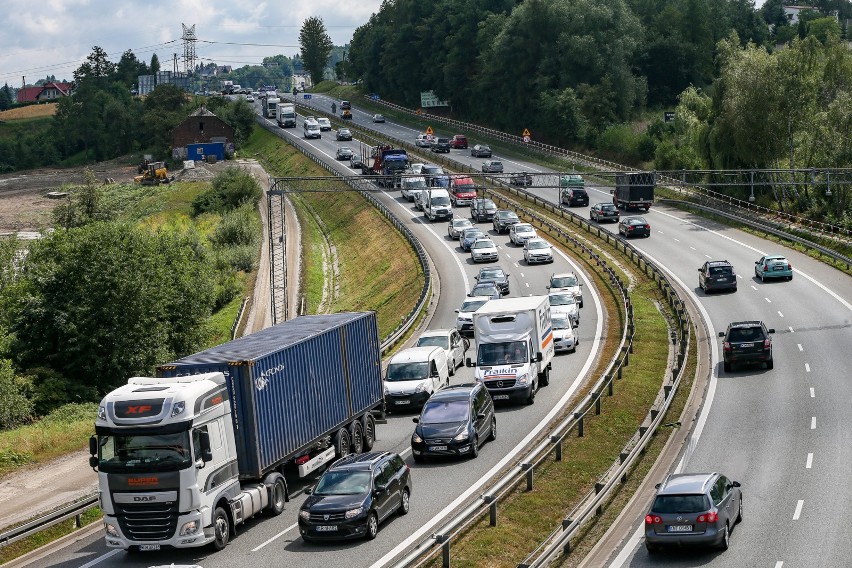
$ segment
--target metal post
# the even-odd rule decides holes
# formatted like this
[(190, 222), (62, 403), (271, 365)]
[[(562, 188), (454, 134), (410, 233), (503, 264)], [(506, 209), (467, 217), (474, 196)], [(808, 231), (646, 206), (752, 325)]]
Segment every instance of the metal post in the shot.
[(750, 195), (748, 199), (749, 203), (754, 203), (755, 199), (754, 192), (754, 170), (750, 170)]
[(532, 491), (534, 487), (533, 482), (533, 469), (531, 463), (522, 463), (522, 470), (526, 472), (527, 490)]
[(439, 534), (435, 536), (437, 542), (442, 545), (442, 568), (450, 568), (450, 541), (448, 536)]
[(584, 437), (584, 418), (582, 414), (578, 412), (579, 413), (575, 413), (575, 418), (579, 418), (578, 427), (578, 437)]
[(562, 461), (562, 454), (563, 446), (561, 437), (555, 435), (551, 436), (551, 442), (556, 443), (555, 450), (555, 461)]

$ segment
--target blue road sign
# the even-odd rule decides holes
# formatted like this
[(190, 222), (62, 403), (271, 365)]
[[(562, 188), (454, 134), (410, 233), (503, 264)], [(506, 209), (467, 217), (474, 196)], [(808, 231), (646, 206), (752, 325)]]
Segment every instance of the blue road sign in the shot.
[(308, 93), (304, 93), (303, 95), (304, 99), (311, 99), (312, 97), (312, 95)]

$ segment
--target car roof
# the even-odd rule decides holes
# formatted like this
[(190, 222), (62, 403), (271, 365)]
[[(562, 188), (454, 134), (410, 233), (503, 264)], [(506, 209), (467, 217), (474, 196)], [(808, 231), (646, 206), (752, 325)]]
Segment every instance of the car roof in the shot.
[(480, 237), (475, 240), (474, 243), (482, 241), (487, 241), (491, 243), (492, 245), (494, 244), (493, 242), (490, 238), (486, 237)]
[(430, 354), (435, 350), (442, 350), (438, 347), (434, 346), (421, 346), (419, 347), (412, 347), (404, 349), (398, 352), (391, 358), (391, 362), (423, 362), (427, 361)]
[(469, 399), (479, 385), (476, 383), (466, 383), (443, 388), (430, 396), (429, 401), (465, 400)]
[(466, 297), (463, 302), (463, 304), (466, 302), (480, 300), (484, 300), (486, 301), (491, 300), (491, 296), (477, 295), (479, 296), (474, 296)]
[(673, 474), (667, 477), (665, 481), (661, 484), (658, 491), (658, 495), (673, 494), (693, 494), (706, 492), (709, 488), (709, 484), (716, 479), (719, 474), (715, 472), (711, 473), (687, 473)]
[(726, 260), (720, 260), (718, 261), (709, 261), (708, 260), (707, 265), (711, 267), (722, 266), (731, 266), (730, 262)]
[(551, 275), (551, 279), (560, 278), (565, 278), (572, 277), (576, 278), (576, 276), (574, 272), (564, 272), (560, 273), (554, 273)]
[(526, 240), (527, 243), (536, 242), (544, 242), (548, 244), (546, 240), (544, 238), (536, 236)]
[(443, 336), (447, 335), (456, 330), (446, 329), (435, 329), (433, 330), (427, 330), (420, 334), (420, 338), (424, 337)]
[(339, 459), (332, 464), (328, 469), (338, 469), (361, 470), (369, 471), (373, 466), (377, 462), (394, 455), (393, 452), (386, 451), (382, 452), (370, 452), (358, 454), (350, 454)]
[(750, 327), (759, 326), (763, 325), (763, 322), (759, 320), (750, 320), (746, 321), (732, 322), (728, 326), (732, 328), (737, 327)]
[(479, 269), (479, 273), (495, 271), (499, 271), (505, 275), (505, 271), (502, 267), (498, 266), (485, 266), (487, 267), (482, 267)]

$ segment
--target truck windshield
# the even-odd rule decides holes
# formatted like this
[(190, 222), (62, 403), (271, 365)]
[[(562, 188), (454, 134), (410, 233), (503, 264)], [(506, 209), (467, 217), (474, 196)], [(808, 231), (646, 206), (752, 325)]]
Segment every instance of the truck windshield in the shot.
[(522, 364), (527, 362), (528, 359), (524, 341), (511, 341), (503, 343), (487, 343), (479, 345), (477, 366), (491, 366), (511, 364)]
[(449, 198), (444, 196), (440, 196), (436, 197), (432, 197), (431, 202), (432, 206), (449, 206), (450, 202)]
[(390, 382), (395, 382), (419, 380), (425, 379), (428, 375), (427, 371), (428, 369), (427, 362), (397, 363), (388, 365), (386, 380)]
[(143, 435), (129, 434), (99, 436), (100, 453), (99, 458), (99, 470), (108, 473), (124, 473), (176, 471), (187, 468), (193, 464), (189, 433), (185, 431), (171, 434), (147, 434)]
[(421, 178), (422, 179), (408, 179), (403, 181), (404, 185), (410, 189), (425, 189), (426, 185), (425, 180)]

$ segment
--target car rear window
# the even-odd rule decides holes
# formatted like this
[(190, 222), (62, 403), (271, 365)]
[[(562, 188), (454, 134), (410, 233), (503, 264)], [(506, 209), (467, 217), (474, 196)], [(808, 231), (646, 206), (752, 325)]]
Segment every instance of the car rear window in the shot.
[(765, 338), (763, 332), (760, 328), (732, 328), (729, 333), (728, 338), (729, 342), (738, 342), (761, 341)]
[(700, 494), (696, 495), (657, 495), (651, 512), (666, 514), (675, 514), (698, 513), (709, 509), (709, 503), (706, 495)]
[(715, 266), (710, 268), (710, 274), (715, 276), (728, 275), (732, 274), (732, 267), (728, 266)]

